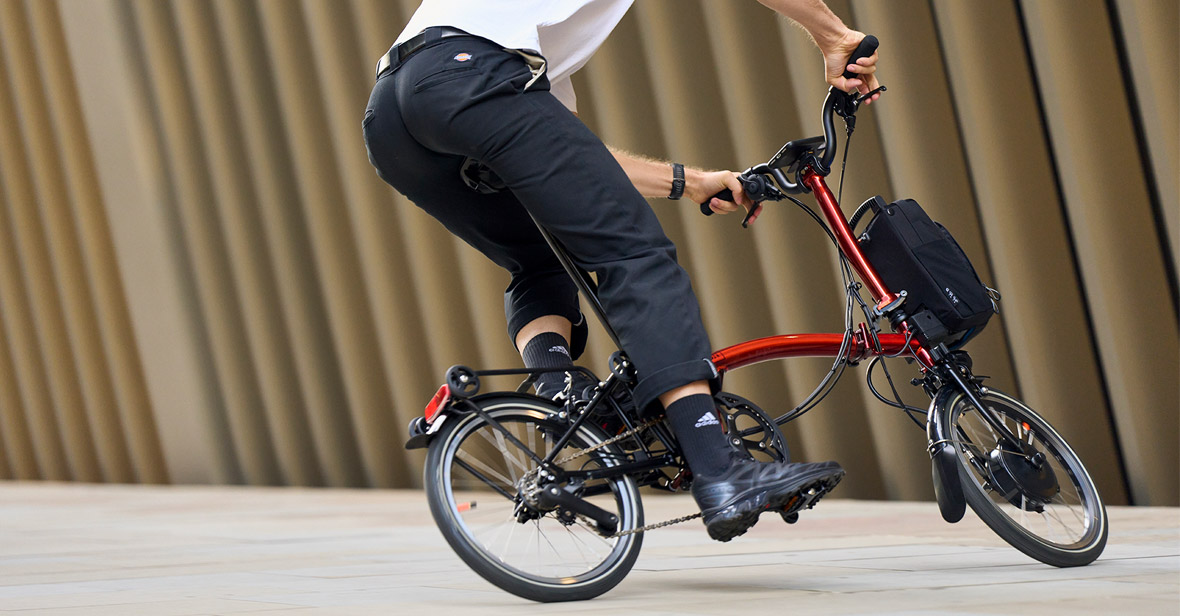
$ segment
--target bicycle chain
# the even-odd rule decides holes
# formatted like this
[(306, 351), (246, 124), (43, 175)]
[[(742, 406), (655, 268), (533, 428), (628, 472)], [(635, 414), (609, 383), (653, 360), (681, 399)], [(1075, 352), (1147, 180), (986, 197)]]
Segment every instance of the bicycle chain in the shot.
[[(612, 535), (603, 537), (609, 539), (619, 538), (625, 536), (649, 531), (692, 520), (700, 517), (704, 514), (700, 512), (694, 514), (664, 521), (629, 530), (618, 532)], [(596, 523), (591, 519), (578, 513), (577, 517), (584, 523), (588, 525), (595, 525)]]
[[(566, 463), (637, 434), (643, 430), (653, 426), (663, 420), (663, 416), (659, 416), (590, 447), (576, 451), (560, 459), (553, 462), (553, 464), (559, 466)], [(703, 513), (699, 512), (694, 514), (647, 525), (642, 527), (618, 532), (605, 538), (612, 539), (645, 532), (692, 520), (701, 517)], [(521, 486), (526, 485), (522, 482), (531, 481), (540, 472), (541, 468), (539, 467), (530, 471), (521, 477)], [(583, 523), (592, 528), (597, 528), (597, 523), (588, 517), (577, 513), (576, 517)], [(535, 492), (539, 489), (534, 483), (534, 489), (529, 492)]]

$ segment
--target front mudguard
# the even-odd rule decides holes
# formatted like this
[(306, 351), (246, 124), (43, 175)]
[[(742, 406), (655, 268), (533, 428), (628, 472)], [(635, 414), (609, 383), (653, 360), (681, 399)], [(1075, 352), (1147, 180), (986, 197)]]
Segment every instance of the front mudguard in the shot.
[(943, 416), (951, 410), (948, 406), (953, 395), (958, 392), (951, 386), (944, 386), (936, 395), (932, 401), (928, 413), (927, 427), (928, 435), (928, 451), (931, 457), (933, 483), (940, 511), (945, 521), (956, 524), (964, 516), (966, 505), (959, 465), (958, 453), (952, 439), (953, 435), (945, 433), (945, 426), (949, 426), (949, 421), (943, 421)]

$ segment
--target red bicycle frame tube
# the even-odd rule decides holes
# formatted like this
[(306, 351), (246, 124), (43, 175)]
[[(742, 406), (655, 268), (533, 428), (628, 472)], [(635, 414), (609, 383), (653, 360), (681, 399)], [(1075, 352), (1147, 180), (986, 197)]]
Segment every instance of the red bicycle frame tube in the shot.
[[(834, 357), (838, 355), (844, 338), (844, 334), (801, 334), (775, 336), (743, 342), (714, 352), (711, 359), (720, 373), (758, 362), (791, 357), (816, 356)], [(803, 173), (802, 182), (813, 191), (836, 238), (840, 249), (848, 259), (856, 273), (869, 288), (878, 309), (882, 309), (897, 300), (897, 295), (889, 291), (861, 250), (844, 215), (822, 176), (809, 167)], [(901, 333), (879, 335), (881, 350), (874, 349), (864, 327), (855, 334), (846, 355), (850, 361), (859, 361), (873, 355), (899, 355), (904, 350), (910, 329), (903, 322), (899, 328)], [(927, 369), (935, 363), (927, 350), (911, 338), (909, 347)]]
[[(838, 355), (844, 338), (843, 334), (797, 334), (773, 336), (744, 342), (714, 352), (711, 358), (720, 373), (752, 364), (775, 359), (794, 357), (834, 357)], [(900, 355), (904, 349), (906, 336), (901, 334), (880, 334), (881, 351), (875, 351), (863, 332), (856, 332), (846, 354), (850, 361), (859, 361), (875, 354)], [(921, 351), (919, 342), (911, 340), (910, 345), (915, 352)]]

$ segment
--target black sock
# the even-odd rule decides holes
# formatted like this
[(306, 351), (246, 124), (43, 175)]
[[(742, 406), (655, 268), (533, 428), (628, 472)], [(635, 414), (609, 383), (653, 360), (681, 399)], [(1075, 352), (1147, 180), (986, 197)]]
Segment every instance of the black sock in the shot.
[[(543, 368), (568, 368), (573, 366), (569, 348), (569, 344), (563, 336), (554, 332), (545, 332), (535, 336), (528, 341), (521, 353), (526, 367), (530, 369)], [(539, 396), (550, 398), (563, 390), (566, 376), (566, 372), (547, 372), (540, 375), (534, 386)]]
[(679, 442), (693, 474), (713, 476), (718, 475), (728, 467), (731, 449), (724, 436), (715, 403), (711, 396), (704, 394), (696, 394), (679, 399), (667, 407), (666, 412), (671, 428)]

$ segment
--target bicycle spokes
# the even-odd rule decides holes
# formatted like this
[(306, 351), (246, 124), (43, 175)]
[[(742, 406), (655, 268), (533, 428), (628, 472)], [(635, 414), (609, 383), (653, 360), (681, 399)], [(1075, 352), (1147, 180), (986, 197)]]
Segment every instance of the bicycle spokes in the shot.
[[(468, 431), (455, 445), (449, 473), (452, 511), (478, 548), (502, 564), (528, 577), (552, 579), (571, 578), (586, 574), (608, 559), (620, 540), (603, 536), (592, 521), (564, 507), (545, 506), (546, 500), (538, 497), (542, 490), (559, 485), (549, 480), (547, 472), (539, 472), (533, 457), (544, 457), (552, 453), (554, 445), (564, 433), (558, 426), (547, 422), (513, 419), (498, 420), (499, 427), (484, 423)], [(593, 480), (574, 486), (559, 484), (593, 506), (622, 517), (620, 500), (609, 480)], [(609, 458), (597, 456), (572, 463), (562, 470), (591, 470), (602, 467)], [(575, 450), (585, 443), (572, 438), (560, 454)], [(529, 448), (527, 453), (517, 443)]]
[(1081, 541), (1091, 528), (1085, 502), (1080, 491), (1078, 479), (1072, 475), (1064, 461), (1055, 451), (1027, 422), (989, 408), (995, 416), (1020, 441), (1022, 451), (1014, 451), (1004, 446), (1004, 441), (980, 414), (979, 410), (968, 405), (959, 413), (954, 444), (973, 470), (976, 483), (992, 501), (1029, 532), (1046, 538), (1057, 545), (1068, 546)]

